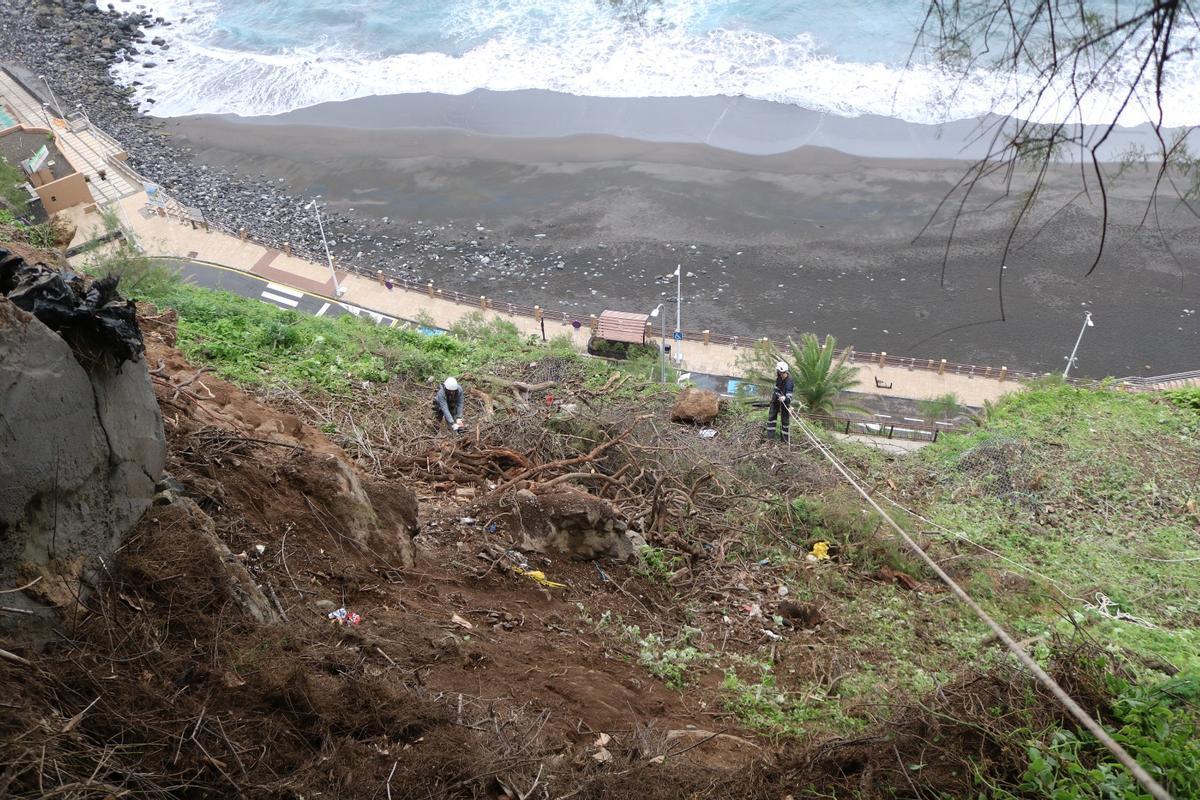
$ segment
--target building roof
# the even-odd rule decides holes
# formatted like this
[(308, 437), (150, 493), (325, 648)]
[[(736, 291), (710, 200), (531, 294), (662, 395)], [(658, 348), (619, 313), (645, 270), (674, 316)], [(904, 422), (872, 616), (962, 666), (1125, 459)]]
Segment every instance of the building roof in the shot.
[(605, 310), (599, 315), (596, 335), (606, 340), (620, 342), (643, 343), (645, 338), (645, 331), (648, 318), (648, 314), (640, 313)]

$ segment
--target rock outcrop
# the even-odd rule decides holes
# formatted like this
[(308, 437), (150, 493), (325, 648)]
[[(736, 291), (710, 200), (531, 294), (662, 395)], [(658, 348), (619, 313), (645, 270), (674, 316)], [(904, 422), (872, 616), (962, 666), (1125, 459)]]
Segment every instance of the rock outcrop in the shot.
[[(95, 558), (112, 552), (150, 503), (164, 466), (165, 448), (161, 417), (144, 361), (126, 361), (120, 365), (102, 354), (79, 358), (65, 340), (32, 315), (0, 295), (0, 586), (7, 588), (41, 578), (46, 584), (75, 583)], [(6, 595), (6, 604), (35, 610), (50, 605), (56, 590), (43, 585), (38, 593)]]
[(720, 411), (720, 397), (716, 392), (688, 387), (681, 391), (671, 411), (670, 417), (672, 421), (705, 425), (709, 424), (716, 418)]
[(565, 486), (555, 486), (539, 492), (522, 489), (500, 502), (495, 510), (496, 521), (512, 534), (521, 549), (547, 553), (561, 553), (587, 559), (606, 557), (628, 559), (634, 555), (635, 549), (627, 530), (627, 525), (611, 503), (581, 490)]

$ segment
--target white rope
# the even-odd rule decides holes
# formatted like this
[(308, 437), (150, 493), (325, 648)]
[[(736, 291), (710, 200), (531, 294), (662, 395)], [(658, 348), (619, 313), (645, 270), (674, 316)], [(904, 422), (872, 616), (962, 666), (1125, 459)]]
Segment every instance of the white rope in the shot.
[(1113, 620), (1130, 622), (1144, 627), (1153, 629), (1158, 626), (1144, 619), (1120, 610), (1119, 604), (1101, 592), (1095, 592), (1096, 604), (1085, 603), (1086, 607), (1095, 611), (1102, 616)]
[(1155, 800), (1172, 800), (1171, 795), (1093, 718), (1031, 657), (1020, 646), (1006, 630), (1002, 627), (944, 571), (872, 497), (853, 475), (812, 431), (805, 420), (797, 417), (791, 421), (800, 426), (805, 435), (863, 498), (903, 539), (912, 550), (947, 586), (951, 591), (983, 621), (992, 632), (1034, 676), (1040, 682), (1055, 696), (1068, 712), (1120, 761)]

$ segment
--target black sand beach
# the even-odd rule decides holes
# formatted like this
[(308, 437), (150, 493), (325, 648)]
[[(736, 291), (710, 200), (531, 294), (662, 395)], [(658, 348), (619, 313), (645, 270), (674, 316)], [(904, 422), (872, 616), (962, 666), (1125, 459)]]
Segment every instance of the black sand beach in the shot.
[[(1006, 320), (1000, 322), (1000, 256), (1030, 177), (1017, 173), (1006, 198), (998, 181), (980, 188), (960, 218), (942, 282), (942, 260), (952, 215), (943, 213), (920, 239), (915, 238), (968, 164), (963, 160), (867, 157), (810, 145), (771, 154), (763, 143), (792, 141), (796, 118), (731, 100), (727, 109), (752, 108), (748, 120), (726, 129), (723, 149), (692, 141), (719, 109), (719, 98), (617, 102), (600, 114), (596, 102), (532, 92), (515, 98), (482, 92), (474, 100), (425, 96), (369, 98), (258, 119), (199, 117), (168, 120), (165, 129), (198, 163), (278, 184), (296, 195), (317, 194), (348, 221), (332, 231), (341, 252), (361, 264), (392, 263), (444, 286), (576, 313), (648, 309), (675, 296), (674, 281), (662, 278), (683, 265), (684, 328), (780, 338), (813, 329), (864, 350), (1051, 371), (1061, 370), (1087, 309), (1097, 318), (1080, 351), (1078, 374), (1095, 376), (1164, 373), (1200, 367), (1200, 225), (1167, 189), (1142, 226), (1153, 175), (1140, 168), (1124, 175), (1110, 189), (1111, 226), (1103, 260), (1090, 278), (1085, 276), (1099, 240), (1099, 195), (1080, 196), (1079, 168), (1066, 165), (1048, 180), (1027, 227), (1016, 238), (1002, 279)], [(825, 119), (823, 135), (805, 137), (844, 151), (954, 154), (968, 123), (943, 130), (874, 119)], [(645, 139), (577, 132), (590, 128), (642, 134)], [(554, 138), (503, 135), (545, 128)]]

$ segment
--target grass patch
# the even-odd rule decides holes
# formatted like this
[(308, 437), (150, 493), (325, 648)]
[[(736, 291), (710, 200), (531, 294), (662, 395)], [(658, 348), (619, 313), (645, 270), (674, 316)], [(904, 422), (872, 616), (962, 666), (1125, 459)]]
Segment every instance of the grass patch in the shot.
[(569, 344), (556, 340), (546, 344), (523, 335), (510, 322), (470, 315), (443, 336), (428, 336), (412, 329), (380, 327), (369, 320), (346, 315), (331, 319), (319, 318), (223, 292), (154, 279), (152, 271), (133, 287), (135, 297), (176, 309), (178, 316), (178, 346), (188, 358), (212, 367), (219, 376), (245, 386), (286, 384), (301, 390), (316, 389), (339, 394), (361, 383), (384, 383), (397, 376), (428, 383), (444, 377), (518, 361), (530, 361), (549, 355), (572, 359), (579, 358)]

